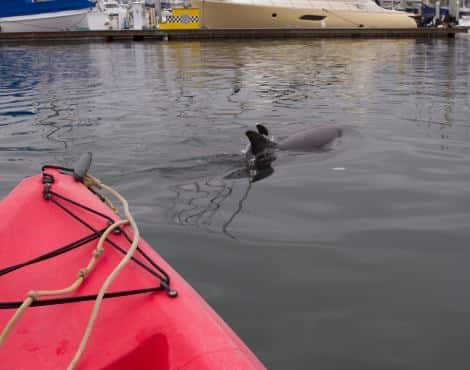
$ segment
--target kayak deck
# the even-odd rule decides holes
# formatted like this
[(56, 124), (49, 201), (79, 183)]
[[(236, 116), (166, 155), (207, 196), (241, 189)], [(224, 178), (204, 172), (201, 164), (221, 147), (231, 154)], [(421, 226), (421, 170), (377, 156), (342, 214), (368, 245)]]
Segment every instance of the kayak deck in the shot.
[[(163, 259), (141, 238), (138, 245), (142, 253), (135, 255), (140, 264), (134, 262), (127, 265), (110, 287), (109, 292), (131, 291), (137, 289), (153, 289), (154, 292), (104, 299), (94, 329), (77, 369), (100, 369), (113, 370), (136, 369), (141, 370), (238, 369), (265, 369), (261, 363), (229, 327), (171, 266)], [(102, 200), (81, 183), (56, 169), (47, 169), (43, 172), (54, 178), (49, 187), (53, 195), (48, 199), (44, 195), (44, 174), (25, 179), (0, 203), (0, 270), (7, 266), (17, 265), (84, 238), (107, 227), (109, 222), (106, 217), (115, 220), (120, 219)], [(73, 357), (85, 330), (94, 300), (80, 302), (66, 303), (29, 308), (19, 320), (0, 350), (0, 362), (5, 369), (65, 369)], [(0, 275), (0, 302), (21, 302), (30, 290), (57, 289), (67, 286), (75, 280), (80, 269), (86, 266), (97, 243), (96, 238), (68, 252)], [(130, 229), (124, 225), (122, 233), (110, 235), (104, 245), (105, 250), (95, 268), (73, 296), (96, 295), (105, 279), (124, 255), (111, 244), (116, 245), (126, 251), (130, 244), (125, 235), (132, 237)], [(0, 328), (4, 327), (14, 313), (14, 309), (0, 309)], [(178, 297), (171, 297), (161, 286), (167, 276), (170, 287), (178, 292)], [(162, 271), (158, 278), (147, 270), (155, 270), (144, 255), (148, 256)], [(98, 214), (78, 206), (84, 205)]]

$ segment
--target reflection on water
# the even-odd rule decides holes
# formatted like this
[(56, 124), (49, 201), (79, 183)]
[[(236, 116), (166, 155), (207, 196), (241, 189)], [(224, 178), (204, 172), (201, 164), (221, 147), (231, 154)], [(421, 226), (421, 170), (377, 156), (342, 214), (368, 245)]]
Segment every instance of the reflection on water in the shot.
[[(171, 190), (175, 193), (173, 209), (170, 210), (173, 221), (179, 225), (193, 225), (211, 232), (222, 232), (227, 236), (233, 239), (237, 239), (229, 230), (229, 226), (242, 211), (244, 203), (248, 197), (252, 184), (265, 178), (273, 174), (274, 170), (271, 165), (267, 165), (260, 168), (251, 167), (247, 165), (229, 172), (226, 176), (218, 177), (171, 186)], [(227, 215), (225, 220), (222, 218), (214, 218), (218, 213)], [(225, 203), (227, 210), (223, 209)]]
[[(108, 151), (112, 150), (107, 137), (113, 137), (138, 151), (147, 151), (151, 145), (165, 148), (156, 152), (168, 160), (166, 145), (182, 143), (186, 140), (203, 141), (215, 138), (212, 144), (215, 152), (236, 150), (240, 144), (233, 145), (235, 130), (252, 126), (260, 120), (271, 124), (282, 135), (311, 123), (335, 122), (363, 126), (367, 125), (382, 126), (372, 120), (409, 122), (413, 125), (436, 124), (447, 126), (452, 124), (455, 106), (460, 105), (465, 109), (469, 70), (462, 47), (458, 47), (455, 42), (403, 40), (393, 40), (393, 48), (388, 40), (318, 40), (314, 41), (266, 42), (181, 42), (162, 44), (81, 45), (29, 47), (1, 47), (0, 52), (0, 124), (7, 132), (6, 136), (41, 137), (40, 148), (59, 153), (65, 152), (67, 160), (90, 144), (97, 145)], [(209, 151), (193, 145), (197, 155), (211, 155)], [(221, 139), (220, 130), (231, 130), (226, 140)], [(385, 107), (399, 107), (391, 113)], [(292, 115), (296, 111), (302, 115)]]
[(61, 161), (71, 158), (66, 155), (77, 138), (73, 130), (80, 127), (88, 127), (96, 124), (92, 118), (80, 116), (81, 102), (96, 94), (97, 71), (90, 61), (87, 47), (81, 47), (80, 57), (73, 61), (73, 68), (69, 68), (69, 54), (59, 46), (49, 47), (31, 47), (26, 49), (19, 47), (4, 47), (0, 49), (0, 73), (2, 77), (0, 81), (0, 115), (6, 118), (0, 124), (5, 126), (6, 135), (4, 137), (16, 136), (11, 147), (15, 148), (19, 146), (19, 140), (29, 143), (23, 146), (26, 151), (43, 152), (61, 152)]
[[(4, 195), (25, 176), (36, 173), (44, 162), (71, 165), (84, 151), (94, 152), (93, 173), (125, 194), (145, 237), (202, 293), (271, 369), (340, 369), (435, 370), (470, 367), (467, 351), (470, 302), (467, 293), (470, 230), (468, 226), (468, 184), (470, 180), (470, 37), (460, 35), (454, 39), (430, 40), (277, 40), (111, 43), (0, 46), (0, 196)], [(336, 124), (346, 128), (342, 140), (332, 151), (280, 157), (265, 171), (249, 172), (239, 151), (248, 144), (243, 132), (259, 123), (265, 124), (280, 138), (313, 125)]]

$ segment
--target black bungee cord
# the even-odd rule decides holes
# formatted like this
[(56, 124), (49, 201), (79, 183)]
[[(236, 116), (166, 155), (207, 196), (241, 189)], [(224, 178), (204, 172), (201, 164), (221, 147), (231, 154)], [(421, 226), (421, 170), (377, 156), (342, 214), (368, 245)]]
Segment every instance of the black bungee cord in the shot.
[[(54, 169), (66, 174), (73, 175), (77, 179), (75, 170), (73, 169), (59, 166), (47, 165), (42, 167), (43, 181), (44, 186), (43, 193), (43, 197), (51, 202), (91, 231), (89, 235), (46, 253), (20, 263), (0, 269), (0, 277), (25, 267), (50, 259), (68, 252), (94, 241), (100, 238), (110, 224), (115, 223), (112, 218), (100, 212), (53, 191), (51, 189), (54, 179), (53, 175), (47, 172), (47, 169)], [(159, 280), (159, 285), (154, 287), (119, 291), (115, 292), (109, 292), (104, 295), (105, 299), (148, 293), (164, 290), (172, 299), (178, 295), (177, 291), (170, 288), (170, 278), (167, 272), (162, 268), (138, 246), (137, 251), (145, 260), (147, 264), (132, 256), (132, 261), (134, 262)], [(96, 295), (85, 295), (35, 300), (30, 307), (36, 307), (87, 301), (95, 300), (98, 296)], [(66, 206), (61, 201), (65, 203), (69, 203), (106, 220), (107, 224), (103, 229), (96, 229)], [(24, 301), (15, 301), (11, 302), (0, 302), (0, 309), (15, 309), (21, 306)], [(114, 233), (123, 235), (129, 245), (133, 241), (123, 228), (118, 228)], [(110, 239), (105, 239), (108, 243), (122, 254), (126, 254), (126, 250)], [(90, 189), (90, 191), (104, 201), (103, 197)]]

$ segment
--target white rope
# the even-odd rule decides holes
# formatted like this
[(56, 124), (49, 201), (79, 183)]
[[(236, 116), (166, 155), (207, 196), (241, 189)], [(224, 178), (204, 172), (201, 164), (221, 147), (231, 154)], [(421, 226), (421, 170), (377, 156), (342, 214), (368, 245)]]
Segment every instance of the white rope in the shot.
[(30, 305), (40, 297), (49, 296), (57, 296), (72, 293), (79, 288), (84, 281), (94, 268), (99, 258), (104, 251), (103, 244), (110, 232), (119, 227), (129, 222), (126, 220), (120, 220), (109, 226), (101, 236), (96, 247), (93, 251), (92, 256), (87, 266), (79, 270), (76, 280), (69, 286), (62, 289), (52, 290), (33, 290), (27, 293), (27, 297), (13, 315), (0, 334), (0, 347), (1, 347), (17, 322), (25, 312)]
[(139, 230), (129, 210), (127, 201), (116, 191), (110, 187), (89, 176), (93, 185), (106, 190), (118, 199), (122, 204), (125, 215), (132, 229), (134, 236), (132, 243), (126, 254), (120, 262), (108, 276), (102, 285), (98, 294), (92, 311), (90, 315), (89, 321), (79, 346), (72, 360), (66, 370), (73, 370), (76, 366), (85, 349), (93, 328), (105, 293), (110, 285), (126, 265), (131, 259), (137, 248), (140, 235)]
[[(117, 221), (110, 225), (101, 236), (99, 240), (96, 248), (93, 252), (92, 258), (87, 266), (80, 270), (76, 281), (68, 287), (62, 289), (56, 290), (30, 291), (27, 297), (4, 328), (0, 335), (0, 346), (2, 345), (13, 328), (16, 323), (30, 305), (38, 298), (42, 296), (62, 295), (75, 291), (82, 283), (95, 266), (98, 259), (103, 251), (103, 244), (111, 232), (122, 225), (129, 223), (132, 229), (134, 236), (130, 248), (120, 262), (108, 276), (102, 285), (99, 291), (86, 328), (78, 348), (72, 360), (66, 370), (73, 370), (78, 363), (85, 349), (92, 331), (104, 296), (108, 288), (129, 261), (130, 261), (138, 246), (138, 242), (140, 237), (139, 230), (129, 210), (127, 201), (118, 192), (88, 174), (84, 182), (86, 186), (91, 187), (93, 186), (107, 191), (119, 200), (122, 204), (126, 219)], [(113, 205), (110, 201), (105, 198), (106, 204)]]

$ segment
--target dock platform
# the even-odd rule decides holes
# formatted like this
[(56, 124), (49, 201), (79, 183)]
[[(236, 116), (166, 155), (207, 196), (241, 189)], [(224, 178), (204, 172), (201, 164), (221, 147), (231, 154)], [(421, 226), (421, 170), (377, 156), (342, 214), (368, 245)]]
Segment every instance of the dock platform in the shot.
[(133, 41), (152, 40), (156, 41), (183, 40), (238, 39), (271, 39), (294, 38), (444, 38), (453, 37), (457, 34), (468, 33), (468, 28), (460, 27), (453, 28), (432, 28), (398, 29), (362, 28), (314, 28), (302, 29), (298, 28), (286, 29), (204, 29), (182, 30), (137, 30), (81, 31), (18, 33), (0, 33), (0, 43), (24, 43), (76, 41), (103, 41), (124, 40)]

